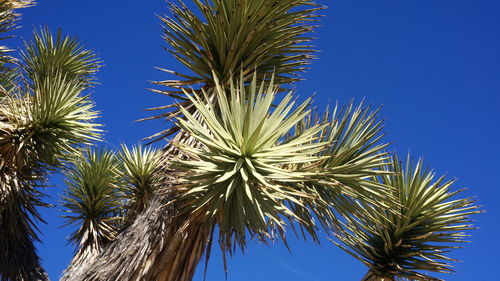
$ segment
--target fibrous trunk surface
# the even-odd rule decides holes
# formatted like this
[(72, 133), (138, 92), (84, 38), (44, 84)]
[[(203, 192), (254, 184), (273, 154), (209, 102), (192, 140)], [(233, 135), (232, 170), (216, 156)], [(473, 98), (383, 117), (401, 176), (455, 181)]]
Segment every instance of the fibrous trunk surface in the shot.
[(178, 216), (178, 210), (176, 204), (171, 202), (172, 195), (166, 194), (158, 194), (152, 201), (148, 209), (139, 216), (132, 225), (119, 236), (116, 241), (112, 243), (91, 261), (87, 261), (75, 264), (67, 270), (62, 280), (80, 281), (101, 281), (124, 280), (137, 281), (141, 280), (162, 281), (187, 281), (192, 280), (196, 267), (204, 251), (206, 241), (211, 233), (204, 231), (203, 225), (191, 223), (185, 216)]

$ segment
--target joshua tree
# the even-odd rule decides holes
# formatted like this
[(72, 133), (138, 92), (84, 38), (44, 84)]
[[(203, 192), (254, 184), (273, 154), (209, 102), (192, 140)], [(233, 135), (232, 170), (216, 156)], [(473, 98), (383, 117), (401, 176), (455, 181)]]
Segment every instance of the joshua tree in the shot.
[[(83, 92), (93, 84), (93, 75), (99, 66), (94, 54), (84, 49), (76, 39), (62, 36), (60, 31), (54, 39), (47, 29), (34, 33), (34, 40), (26, 43), (20, 60), (14, 59), (6, 47), (0, 47), (0, 81), (1, 85), (0, 92), (0, 280), (43, 280), (48, 279), (42, 267), (33, 242), (38, 241), (36, 222), (43, 221), (36, 208), (49, 206), (42, 201), (43, 193), (41, 189), (45, 184), (47, 175), (58, 170), (75, 155), (80, 145), (98, 139), (99, 135), (98, 126), (92, 122), (97, 116), (97, 112), (93, 110), (93, 104)], [(0, 32), (4, 33), (14, 29), (18, 16), (13, 10), (31, 5), (31, 1), (0, 1)]]
[[(182, 79), (162, 81), (157, 84), (175, 88), (160, 92), (179, 99), (183, 108), (188, 112), (197, 115), (195, 108), (181, 88), (201, 86), (195, 90), (198, 95), (203, 87), (207, 95), (199, 95), (200, 98), (214, 101), (217, 108), (214, 74), (226, 89), (232, 76), (237, 77), (243, 76), (246, 82), (257, 69), (260, 81), (269, 80), (273, 71), (278, 85), (285, 85), (298, 80), (297, 76), (304, 68), (311, 56), (312, 50), (305, 43), (311, 39), (306, 34), (315, 27), (310, 24), (317, 17), (316, 12), (320, 8), (310, 0), (262, 1), (194, 1), (204, 18), (199, 18), (182, 3), (170, 6), (175, 17), (163, 17), (165, 38), (171, 47), (170, 52), (193, 71), (192, 75), (166, 71), (178, 75)], [(93, 264), (81, 264), (88, 267), (88, 274), (78, 277), (82, 280), (114, 280), (118, 279), (141, 280), (190, 280), (212, 233), (211, 227), (189, 224), (191, 217), (187, 214), (180, 214), (179, 191), (170, 187), (178, 182), (170, 174), (172, 158), (180, 154), (179, 150), (170, 144), (164, 151), (162, 167), (158, 172), (165, 177), (162, 184), (144, 212), (107, 247)], [(182, 115), (177, 103), (155, 109), (174, 109), (155, 117), (173, 119)], [(182, 132), (175, 137), (176, 142), (187, 143), (196, 143), (193, 138)], [(177, 125), (152, 137), (162, 139), (180, 130)], [(119, 253), (124, 247), (128, 248), (127, 254)], [(74, 276), (64, 275), (69, 280), (73, 280)]]
[[(178, 76), (176, 80), (158, 81), (157, 85), (168, 86), (168, 90), (154, 90), (176, 99), (176, 103), (152, 109), (168, 111), (150, 118), (167, 118), (174, 125), (149, 138), (155, 141), (173, 136), (150, 171), (162, 180), (147, 196), (123, 203), (125, 217), (111, 236), (88, 228), (83, 220), (84, 232), (97, 236), (92, 241), (103, 241), (87, 260), (79, 260), (77, 255), (62, 280), (141, 280), (190, 281), (203, 254), (209, 259), (216, 229), (223, 253), (231, 253), (236, 248), (245, 249), (249, 236), (268, 242), (278, 238), (286, 240), (285, 226), (298, 226), (316, 240), (319, 226), (330, 232), (336, 230), (341, 240), (355, 232), (349, 230), (349, 222), (360, 222), (365, 215), (372, 219), (371, 223), (384, 224), (387, 216), (403, 219), (401, 198), (396, 186), (387, 180), (400, 175), (387, 167), (393, 165), (381, 133), (383, 125), (378, 116), (379, 110), (351, 104), (312, 118), (310, 99), (296, 106), (292, 91), (277, 99), (292, 83), (300, 80), (299, 76), (311, 58), (312, 48), (307, 45), (320, 7), (309, 0), (217, 0), (207, 1), (193, 0), (199, 10), (200, 18), (182, 2), (170, 5), (173, 17), (163, 17), (165, 39), (170, 45), (170, 53), (191, 70), (189, 75), (167, 70), (163, 71)], [(399, 275), (391, 273), (387, 275), (373, 268), (368, 278), (392, 278)], [(118, 209), (114, 207), (95, 219), (105, 221), (114, 216)], [(79, 236), (75, 241), (82, 252), (89, 237)], [(401, 276), (416, 277), (407, 267), (399, 272)], [(74, 213), (85, 213), (77, 207), (69, 207)], [(469, 213), (464, 211), (460, 216), (464, 221)], [(77, 188), (84, 191), (87, 183)], [(83, 203), (88, 196), (79, 198)]]

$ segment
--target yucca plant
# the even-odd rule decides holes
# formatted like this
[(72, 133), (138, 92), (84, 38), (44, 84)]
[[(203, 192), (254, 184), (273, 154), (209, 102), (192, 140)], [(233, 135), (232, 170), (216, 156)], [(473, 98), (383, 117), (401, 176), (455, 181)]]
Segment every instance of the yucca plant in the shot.
[(397, 201), (389, 204), (388, 209), (380, 211), (370, 205), (362, 204), (358, 214), (346, 217), (345, 227), (338, 230), (337, 236), (341, 243), (335, 243), (369, 267), (369, 273), (362, 279), (368, 281), (395, 280), (442, 280), (429, 276), (428, 272), (448, 273), (453, 271), (450, 262), (455, 260), (449, 257), (447, 253), (451, 250), (459, 247), (458, 243), (463, 242), (466, 236), (464, 232), (473, 228), (469, 216), (479, 212), (472, 198), (456, 198), (462, 190), (453, 189), (454, 180), (446, 180), (444, 176), (436, 177), (435, 173), (424, 167), (421, 159), (414, 165), (409, 156), (404, 166), (395, 155), (392, 163), (387, 169), (391, 174), (380, 176), (374, 179), (380, 183), (393, 187), (392, 192)]
[(372, 179), (396, 177), (398, 172), (386, 167), (393, 165), (382, 139), (382, 122), (378, 116), (379, 109), (372, 110), (364, 105), (356, 107), (351, 103), (342, 110), (337, 108), (320, 118), (310, 116), (309, 100), (295, 107), (293, 94), (284, 95), (282, 100), (277, 98), (298, 76), (312, 57), (311, 47), (306, 45), (320, 7), (307, 0), (216, 0), (208, 1), (192, 0), (199, 11), (192, 11), (181, 1), (171, 5), (172, 17), (163, 17), (165, 39), (170, 45), (170, 52), (192, 72), (185, 74), (165, 70), (181, 78), (156, 82), (169, 90), (154, 90), (176, 99), (175, 103), (154, 109), (170, 111), (155, 117), (176, 121), (172, 126), (151, 137), (154, 142), (178, 132), (161, 153), (159, 167), (154, 170), (161, 178), (160, 186), (154, 188), (154, 195), (117, 237), (90, 262), (82, 264), (81, 274), (66, 274), (62, 280), (141, 280), (190, 281), (203, 254), (209, 259), (214, 237), (217, 230), (222, 251), (231, 253), (236, 246), (244, 249), (251, 236), (266, 241), (278, 238), (286, 239), (285, 226), (298, 225), (316, 240), (319, 226), (330, 232), (336, 230), (346, 235), (353, 232), (344, 229), (346, 222), (368, 220), (375, 225), (385, 225), (386, 216), (401, 217), (397, 187), (389, 182)]
[[(202, 88), (206, 90), (209, 98), (212, 94), (210, 90), (216, 85), (214, 77), (222, 84), (227, 86), (231, 77), (243, 76), (245, 81), (249, 81), (255, 72), (259, 74), (258, 80), (269, 79), (274, 72), (275, 84), (283, 87), (299, 80), (301, 74), (314, 56), (312, 46), (308, 45), (311, 40), (311, 32), (316, 27), (314, 23), (318, 17), (317, 11), (323, 8), (310, 0), (284, 0), (278, 1), (258, 0), (248, 1), (234, 0), (192, 1), (199, 11), (192, 11), (181, 0), (169, 2), (171, 16), (162, 17), (164, 38), (169, 46), (168, 51), (192, 72), (182, 74), (175, 71), (160, 69), (175, 76), (179, 79), (159, 81), (154, 84), (170, 87), (168, 90), (154, 90), (177, 100), (184, 108), (193, 113), (192, 105), (181, 89), (195, 89), (199, 94)], [(176, 103), (151, 109), (152, 110), (172, 110), (147, 119), (164, 118), (171, 121), (181, 114)], [(178, 131), (178, 127), (174, 126), (148, 138), (155, 140), (162, 139)]]
[[(167, 80), (156, 83), (170, 88), (166, 90), (154, 90), (174, 98), (178, 101), (170, 105), (158, 107), (154, 109), (170, 111), (151, 118), (165, 118), (172, 121), (181, 116), (179, 105), (185, 108), (191, 114), (199, 116), (182, 89), (191, 93), (191, 87), (199, 95), (204, 88), (209, 99), (214, 97), (216, 84), (213, 75), (214, 71), (222, 86), (227, 87), (231, 76), (238, 77), (243, 74), (246, 84), (257, 68), (261, 80), (270, 78), (273, 71), (277, 73), (275, 78), (282, 89), (295, 80), (312, 58), (312, 48), (308, 44), (311, 38), (309, 32), (314, 29), (319, 7), (309, 0), (288, 0), (278, 1), (256, 0), (217, 0), (215, 1), (192, 1), (199, 10), (201, 17), (197, 17), (195, 12), (190, 11), (181, 1), (171, 4), (172, 17), (163, 17), (165, 39), (169, 45), (169, 50), (190, 69), (190, 73), (167, 72), (178, 76), (177, 80)], [(157, 171), (163, 178), (161, 185), (149, 205), (120, 236), (115, 242), (111, 243), (78, 280), (114, 280), (122, 278), (132, 280), (190, 280), (201, 256), (205, 249), (205, 243), (211, 234), (210, 227), (188, 227), (190, 218), (186, 215), (180, 215), (179, 195), (171, 186), (176, 183), (176, 178), (169, 175), (172, 169), (170, 160), (181, 152), (169, 144), (161, 154), (161, 168)], [(175, 125), (149, 138), (154, 141), (165, 138), (179, 131), (179, 127)], [(174, 139), (179, 142), (197, 145), (194, 140), (185, 132), (180, 132)], [(119, 254), (125, 247), (136, 249), (127, 255)], [(211, 99), (217, 108), (216, 99)]]
[(89, 148), (65, 171), (66, 177), (65, 183), (67, 187), (62, 197), (62, 206), (65, 213), (62, 217), (67, 220), (66, 225), (75, 225), (79, 228), (68, 237), (69, 241), (76, 245), (76, 253), (69, 267), (64, 273), (63, 279), (82, 275), (86, 265), (90, 264), (103, 248), (116, 238), (118, 234), (132, 222), (139, 212), (147, 206), (159, 182), (159, 178), (156, 172), (158, 165), (158, 152), (151, 148), (144, 148), (140, 146), (135, 146), (131, 149), (122, 144), (122, 151), (118, 154), (106, 149), (93, 150)]
[[(346, 200), (356, 192), (357, 197), (373, 198), (376, 193), (381, 198), (386, 192), (382, 185), (370, 184), (366, 179), (374, 175), (384, 173), (370, 170), (385, 164), (386, 154), (380, 152), (385, 145), (378, 146), (380, 124), (377, 120), (376, 113), (369, 113), (369, 109), (348, 107), (346, 115), (336, 113), (332, 121), (311, 123), (305, 127), (299, 128), (310, 113), (310, 98), (296, 107), (292, 91), (275, 104), (279, 88), (271, 82), (258, 81), (256, 75), (248, 86), (243, 78), (225, 87), (219, 83), (216, 87), (214, 96), (218, 101), (218, 107), (206, 101), (208, 93), (185, 93), (195, 107), (198, 117), (179, 107), (184, 117), (178, 120), (178, 125), (194, 141), (190, 143), (180, 142), (174, 143), (181, 154), (169, 156), (171, 180), (170, 195), (175, 194), (167, 204), (176, 208), (176, 216), (166, 222), (173, 223), (183, 218), (173, 235), (169, 236), (168, 248), (159, 248), (162, 263), (156, 266), (133, 268), (142, 265), (134, 263), (113, 271), (104, 268), (105, 263), (100, 263), (116, 256), (107, 250), (120, 248), (120, 241), (111, 244), (95, 263), (80, 279), (97, 280), (104, 277), (118, 279), (139, 276), (144, 279), (159, 280), (190, 280), (204, 250), (209, 257), (214, 230), (218, 229), (219, 242), (223, 251), (231, 253), (235, 247), (245, 248), (250, 236), (266, 241), (282, 238), (286, 243), (285, 227), (288, 221), (306, 228), (315, 239), (317, 226), (311, 214), (329, 214), (317, 217), (323, 226), (339, 225), (334, 212), (349, 213), (350, 209), (344, 204), (333, 204), (324, 200), (336, 196), (342, 197), (339, 201)], [(137, 218), (132, 228), (148, 223), (151, 214), (147, 211)], [(111, 262), (128, 258), (121, 256)], [(293, 131), (295, 136), (288, 137)], [(338, 162), (332, 161), (338, 157)]]
[[(48, 61), (48, 53), (36, 52), (25, 53), (22, 58), (6, 66), (10, 69), (2, 74), (2, 94), (0, 98), (0, 252), (0, 279), (5, 280), (46, 280), (46, 275), (41, 267), (34, 243), (38, 239), (36, 222), (43, 221), (36, 208), (48, 205), (42, 201), (43, 193), (40, 188), (44, 186), (48, 174), (61, 168), (64, 163), (71, 160), (82, 144), (88, 143), (99, 138), (100, 131), (93, 121), (97, 116), (93, 103), (83, 92), (98, 66), (95, 56), (91, 51), (84, 51), (90, 55), (83, 57), (79, 56), (84, 47), (75, 40), (65, 36), (65, 40), (75, 41), (74, 47), (63, 51), (58, 47), (53, 48), (50, 55), (60, 57), (59, 61), (53, 61), (45, 73), (27, 70), (34, 66), (41, 66)], [(26, 48), (40, 49), (47, 48), (48, 40), (53, 38), (46, 28), (40, 32), (47, 40), (35, 40), (25, 44)], [(0, 6), (14, 7), (29, 2), (19, 1), (3, 1)], [(60, 66), (62, 61), (73, 60), (73, 64), (78, 65), (79, 69), (68, 69)]]
[(323, 159), (317, 155), (326, 147), (327, 142), (315, 142), (317, 135), (326, 125), (316, 124), (305, 130), (293, 138), (283, 141), (286, 134), (309, 113), (309, 99), (295, 108), (292, 92), (288, 94), (273, 109), (272, 105), (276, 98), (277, 88), (271, 81), (269, 85), (258, 85), (256, 74), (253, 81), (247, 90), (242, 77), (237, 85), (231, 84), (230, 89), (226, 90), (218, 84), (215, 95), (220, 108), (205, 102), (207, 93), (203, 91), (204, 98), (195, 94), (188, 96), (200, 116), (199, 121), (182, 106), (181, 111), (186, 119), (179, 119), (179, 126), (203, 146), (199, 149), (178, 142), (178, 147), (189, 160), (178, 160), (176, 167), (184, 172), (179, 173), (181, 200), (185, 201), (184, 211), (201, 218), (201, 222), (191, 222), (218, 226), (221, 245), (224, 251), (230, 251), (235, 246), (245, 247), (248, 234), (265, 239), (270, 236), (269, 227), (275, 227), (283, 234), (285, 225), (284, 217), (296, 218), (298, 223), (309, 224), (313, 221), (301, 221), (286, 204), (299, 204), (304, 201), (317, 199), (303, 191), (299, 183), (312, 180), (319, 171), (315, 165), (298, 166), (298, 164), (318, 162)]
[[(244, 184), (241, 179), (230, 185), (227, 180), (214, 184), (216, 190), (223, 194), (225, 186), (231, 186), (227, 201), (218, 198), (207, 182), (202, 190), (203, 182), (199, 180), (201, 169), (190, 170), (189, 163), (219, 159), (196, 158), (193, 152), (211, 151), (190, 128), (198, 122), (198, 126), (207, 126), (202, 105), (212, 108), (215, 118), (225, 118), (226, 130), (243, 120), (236, 119), (251, 102), (238, 106), (231, 96), (232, 92), (241, 101), (249, 98), (241, 93), (254, 77), (253, 91), (260, 87), (256, 83), (265, 83), (268, 87), (272, 76), (275, 82), (272, 87), (260, 89), (266, 103), (260, 104), (261, 110), (257, 115), (263, 122), (271, 109), (269, 102), (290, 83), (299, 80), (298, 75), (312, 57), (312, 49), (307, 45), (320, 7), (311, 1), (255, 1), (226, 0), (222, 1), (193, 1), (203, 17), (198, 17), (183, 4), (171, 4), (172, 17), (163, 17), (165, 36), (173, 54), (192, 71), (194, 75), (178, 75), (183, 79), (157, 82), (158, 84), (174, 88), (162, 92), (180, 101), (160, 109), (175, 108), (171, 111), (158, 117), (183, 120), (182, 116), (189, 116), (189, 121), (182, 121), (152, 138), (163, 138), (184, 128), (173, 140), (177, 147), (168, 146), (163, 153), (160, 173), (164, 176), (162, 185), (148, 207), (123, 234), (104, 251), (78, 280), (94, 280), (127, 278), (131, 280), (190, 280), (201, 256), (209, 248), (214, 226), (222, 226), (223, 249), (228, 250), (234, 245), (244, 246), (247, 239), (245, 231), (260, 235), (261, 239), (272, 238), (276, 229), (283, 231), (285, 218), (304, 226), (314, 237), (316, 232), (312, 217), (315, 212), (323, 214), (321, 225), (332, 225), (335, 209), (327, 202), (321, 200), (319, 189), (329, 196), (347, 197), (359, 191), (368, 193), (379, 188), (364, 179), (376, 173), (368, 171), (372, 167), (379, 167), (386, 157), (382, 150), (384, 146), (373, 145), (380, 139), (380, 128), (376, 115), (366, 115), (368, 110), (363, 109), (352, 114), (352, 125), (347, 125), (348, 117), (339, 124), (325, 120), (324, 124), (312, 124), (303, 137), (289, 140), (292, 146), (276, 147), (276, 154), (298, 155), (293, 159), (282, 156), (282, 162), (270, 163), (262, 155), (265, 167), (258, 167), (260, 174), (255, 177), (250, 172), (247, 186), (252, 186), (250, 197), (235, 186)], [(294, 126), (308, 116), (307, 103), (283, 127), (271, 123), (251, 140), (248, 132), (238, 137), (237, 142), (247, 142), (244, 146), (253, 146), (253, 153), (268, 149), (283, 142)], [(225, 209), (220, 209), (222, 203), (229, 204), (239, 211), (233, 216)], [(344, 173), (342, 181), (334, 179), (328, 169), (338, 169), (339, 178)], [(124, 246), (136, 249), (128, 255), (118, 254)], [(177, 178), (185, 176), (179, 169), (184, 171), (191, 184), (179, 183)], [(334, 153), (342, 155), (336, 162), (327, 160)], [(230, 77), (241, 77), (232, 90)], [(239, 171), (248, 165), (235, 159)], [(263, 146), (255, 138), (270, 137)], [(182, 154), (182, 158), (172, 167), (173, 159)], [(340, 151), (321, 154), (334, 147)], [(212, 209), (210, 214), (201, 215), (206, 208)], [(271, 165), (277, 172), (273, 176), (269, 171)], [(154, 245), (150, 243), (143, 243), (145, 239), (158, 242)], [(284, 106), (293, 98), (288, 94)], [(300, 141), (309, 144), (299, 149)], [(344, 206), (338, 205), (344, 212), (349, 211)], [(331, 136), (321, 136), (334, 130)], [(220, 101), (227, 101), (223, 109)], [(234, 106), (230, 113), (228, 105)], [(239, 201), (245, 198), (244, 205)], [(247, 216), (247, 207), (251, 215)]]
[(243, 77), (236, 86), (232, 83), (228, 91), (218, 85), (216, 97), (219, 101), (219, 109), (195, 94), (189, 97), (200, 115), (200, 121), (181, 106), (181, 111), (187, 119), (180, 119), (179, 126), (203, 146), (199, 149), (179, 142), (178, 147), (189, 160), (180, 160), (178, 167), (185, 171), (179, 177), (188, 184), (180, 184), (180, 189), (187, 189), (181, 196), (187, 203), (186, 211), (194, 214), (205, 213), (203, 221), (217, 224), (223, 250), (231, 251), (235, 244), (245, 247), (246, 233), (266, 239), (270, 232), (268, 227), (273, 226), (284, 236), (285, 217), (305, 228), (316, 239), (316, 225), (312, 216), (327, 230), (340, 223), (334, 213), (349, 214), (358, 209), (353, 197), (377, 204), (381, 198), (387, 199), (388, 188), (382, 184), (376, 184), (369, 180), (374, 175), (387, 173), (376, 169), (387, 165), (388, 156), (383, 150), (388, 144), (380, 144), (382, 123), (377, 117), (378, 109), (371, 113), (369, 107), (353, 107), (351, 102), (343, 112), (326, 113), (324, 120), (311, 121), (310, 98), (294, 109), (293, 92), (286, 95), (273, 109), (272, 105), (279, 88), (272, 83), (258, 85), (256, 74), (247, 91)]
[(112, 241), (122, 228), (147, 206), (149, 201), (158, 185), (159, 179), (155, 171), (158, 166), (158, 154), (156, 150), (139, 146), (135, 146), (131, 149), (122, 144), (122, 151), (117, 155), (110, 150), (102, 149), (98, 151), (87, 148), (86, 152), (65, 171), (66, 178), (65, 183), (67, 187), (62, 198), (62, 206), (65, 213), (62, 217), (67, 219), (67, 225), (72, 224), (78, 225), (79, 229), (71, 234), (69, 241), (78, 245), (78, 252), (87, 251), (95, 255), (107, 242)]
[(104, 149), (97, 151), (88, 149), (75, 164), (67, 170), (65, 183), (67, 187), (62, 197), (62, 206), (66, 214), (62, 216), (67, 220), (67, 225), (72, 224), (79, 225), (78, 229), (73, 232), (69, 237), (69, 241), (78, 245), (78, 251), (74, 260), (79, 261), (85, 260), (98, 253), (103, 246), (114, 239), (118, 232), (121, 221), (122, 206), (118, 188), (121, 183), (118, 160), (114, 153)]

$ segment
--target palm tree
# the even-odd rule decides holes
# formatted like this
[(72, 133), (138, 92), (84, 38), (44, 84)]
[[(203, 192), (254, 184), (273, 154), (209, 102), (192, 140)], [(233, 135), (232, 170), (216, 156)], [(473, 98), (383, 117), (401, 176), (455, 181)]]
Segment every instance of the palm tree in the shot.
[(369, 271), (363, 280), (368, 281), (397, 280), (442, 280), (429, 276), (426, 272), (452, 273), (450, 261), (455, 261), (446, 255), (451, 249), (458, 248), (457, 243), (465, 242), (465, 231), (473, 228), (469, 216), (478, 213), (478, 207), (474, 205), (472, 198), (455, 198), (462, 190), (452, 190), (453, 180), (445, 180), (444, 176), (436, 177), (433, 172), (423, 167), (423, 160), (419, 160), (415, 166), (408, 155), (405, 168), (395, 155), (392, 163), (387, 169), (393, 173), (375, 178), (375, 180), (383, 184), (393, 187), (392, 192), (397, 201), (389, 204), (390, 209), (397, 210), (396, 214), (385, 210), (380, 211), (369, 205), (364, 205), (358, 215), (346, 217), (346, 223), (337, 233), (340, 243), (336, 244), (368, 266)]
[[(26, 42), (20, 60), (12, 58), (5, 47), (1, 47), (0, 128), (0, 280), (46, 280), (47, 276), (41, 267), (34, 243), (38, 239), (36, 222), (44, 222), (36, 208), (50, 206), (42, 201), (43, 193), (40, 188), (44, 186), (48, 174), (58, 170), (78, 152), (79, 146), (99, 138), (99, 126), (91, 122), (97, 117), (97, 112), (93, 110), (93, 103), (83, 92), (94, 83), (93, 76), (99, 65), (93, 52), (85, 50), (76, 39), (62, 36), (60, 31), (55, 38), (46, 28), (40, 32), (34, 32), (34, 41)], [(0, 31), (5, 32), (15, 28), (17, 16), (12, 9), (31, 5), (31, 1), (0, 1)]]

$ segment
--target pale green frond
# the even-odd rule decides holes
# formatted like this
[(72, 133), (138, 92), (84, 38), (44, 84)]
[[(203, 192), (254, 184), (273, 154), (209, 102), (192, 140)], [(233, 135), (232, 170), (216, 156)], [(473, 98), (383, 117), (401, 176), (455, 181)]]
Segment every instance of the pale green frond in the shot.
[[(319, 123), (327, 123), (326, 127), (317, 134), (317, 139), (310, 144), (321, 143), (328, 143), (327, 147), (318, 154), (321, 160), (316, 162), (298, 164), (302, 167), (307, 166), (318, 169), (319, 173), (311, 176), (316, 180), (302, 183), (306, 192), (322, 199), (314, 204), (326, 202), (326, 206), (310, 205), (306, 201), (303, 206), (295, 206), (296, 212), (304, 220), (315, 217), (324, 228), (328, 231), (340, 225), (339, 215), (348, 216), (360, 209), (357, 201), (361, 200), (385, 209), (387, 198), (391, 196), (390, 187), (383, 184), (374, 182), (370, 179), (374, 176), (389, 173), (381, 168), (387, 165), (389, 157), (385, 149), (389, 145), (381, 141), (382, 137), (383, 124), (378, 115), (380, 108), (373, 110), (361, 102), (357, 107), (351, 102), (343, 108), (336, 106), (331, 111), (327, 109), (323, 116), (317, 116), (309, 115), (295, 126), (295, 133), (290, 138), (295, 138), (303, 131)], [(314, 237), (315, 229), (307, 229)]]
[(117, 234), (120, 227), (122, 202), (120, 200), (120, 194), (119, 187), (121, 183), (119, 167), (119, 161), (113, 152), (103, 149), (98, 151), (87, 149), (84, 155), (72, 166), (67, 170), (65, 183), (67, 187), (62, 197), (62, 204), (63, 210), (66, 214), (62, 216), (66, 221), (66, 225), (73, 224), (78, 225), (78, 229), (69, 236), (69, 240), (77, 245), (79, 253), (99, 251), (105, 244), (114, 239)]
[(275, 72), (277, 84), (286, 84), (299, 80), (297, 76), (312, 57), (311, 47), (305, 44), (311, 40), (309, 33), (316, 26), (310, 25), (319, 16), (315, 13), (322, 8), (310, 0), (290, 0), (274, 1), (254, 0), (250, 1), (232, 0), (220, 0), (206, 1), (194, 0), (195, 5), (199, 11), (191, 11), (182, 1), (168, 2), (172, 15), (161, 17), (164, 24), (164, 38), (171, 47), (169, 51), (193, 73), (189, 75), (179, 75), (182, 80), (174, 81), (163, 81), (158, 83), (171, 87), (184, 86), (198, 84), (215, 85), (212, 78), (213, 70), (219, 80), (224, 84), (230, 81), (230, 77), (244, 75), (246, 81), (256, 69), (261, 81), (264, 76)]
[(153, 196), (160, 183), (161, 178), (157, 171), (160, 161), (160, 155), (158, 151), (150, 147), (145, 148), (140, 145), (133, 146), (131, 150), (126, 146), (122, 145), (122, 150), (120, 154), (121, 166), (123, 182), (120, 187), (121, 195), (125, 201), (126, 220), (131, 221), (147, 207), (150, 200)]
[(395, 202), (387, 201), (389, 208), (381, 210), (369, 204), (360, 204), (360, 211), (354, 216), (348, 217), (343, 227), (339, 229), (337, 236), (341, 243), (336, 243), (342, 248), (366, 264), (376, 276), (390, 278), (394, 277), (421, 280), (439, 280), (428, 276), (427, 272), (435, 272), (448, 273), (453, 271), (450, 262), (455, 260), (446, 255), (451, 250), (458, 247), (458, 243), (466, 241), (466, 231), (474, 228), (469, 217), (480, 212), (471, 198), (457, 198), (458, 191), (452, 191), (453, 181), (447, 181), (442, 177), (436, 178), (433, 172), (423, 167), (423, 163), (421, 159), (415, 165), (410, 160), (410, 155), (404, 167), (395, 155), (390, 167), (385, 170), (393, 173), (374, 178), (378, 183), (393, 187), (392, 194), (398, 200)]
[(95, 84), (95, 74), (100, 67), (100, 61), (97, 57), (94, 51), (88, 49), (75, 37), (71, 37), (68, 35), (63, 35), (60, 28), (54, 37), (47, 27), (38, 31), (34, 31), (33, 36), (33, 40), (24, 43), (24, 50), (20, 53), (23, 61), (22, 67), (27, 78), (34, 82), (42, 82), (46, 78), (61, 75), (70, 80), (77, 80), (84, 89)]
[(6, 127), (0, 139), (1, 150), (3, 155), (24, 163), (18, 163), (36, 170), (60, 167), (61, 162), (70, 158), (79, 146), (99, 139), (100, 132), (99, 125), (92, 122), (98, 117), (98, 113), (94, 110), (94, 103), (86, 96), (81, 94), (81, 83), (77, 81), (68, 79), (59, 74), (47, 78), (40, 82), (35, 84), (33, 95), (27, 94), (16, 97), (11, 96), (3, 100), (7, 103), (3, 106), (4, 123)]
[(299, 204), (303, 200), (315, 200), (300, 189), (296, 183), (310, 180), (311, 170), (295, 168), (297, 163), (320, 161), (319, 155), (327, 144), (320, 142), (310, 145), (324, 126), (317, 124), (305, 130), (296, 138), (284, 142), (284, 136), (309, 113), (308, 106), (309, 100), (296, 107), (289, 95), (273, 108), (277, 90), (274, 85), (258, 87), (256, 78), (247, 88), (243, 82), (228, 88), (221, 85), (217, 86), (215, 94), (220, 106), (220, 111), (196, 94), (187, 95), (201, 118), (196, 117), (183, 108), (181, 109), (186, 118), (179, 120), (179, 126), (188, 133), (201, 144), (202, 148), (194, 148), (186, 145), (178, 144), (178, 148), (184, 153), (189, 156), (189, 160), (178, 159), (175, 167), (183, 171), (178, 176), (182, 179), (179, 189), (184, 204), (184, 211), (202, 217), (202, 222), (218, 226), (222, 249), (231, 252), (233, 246), (245, 247), (248, 234), (264, 239), (274, 238), (273, 227), (284, 231), (285, 223), (284, 218), (295, 218), (297, 223), (312, 225), (313, 221), (300, 221), (287, 203)]

